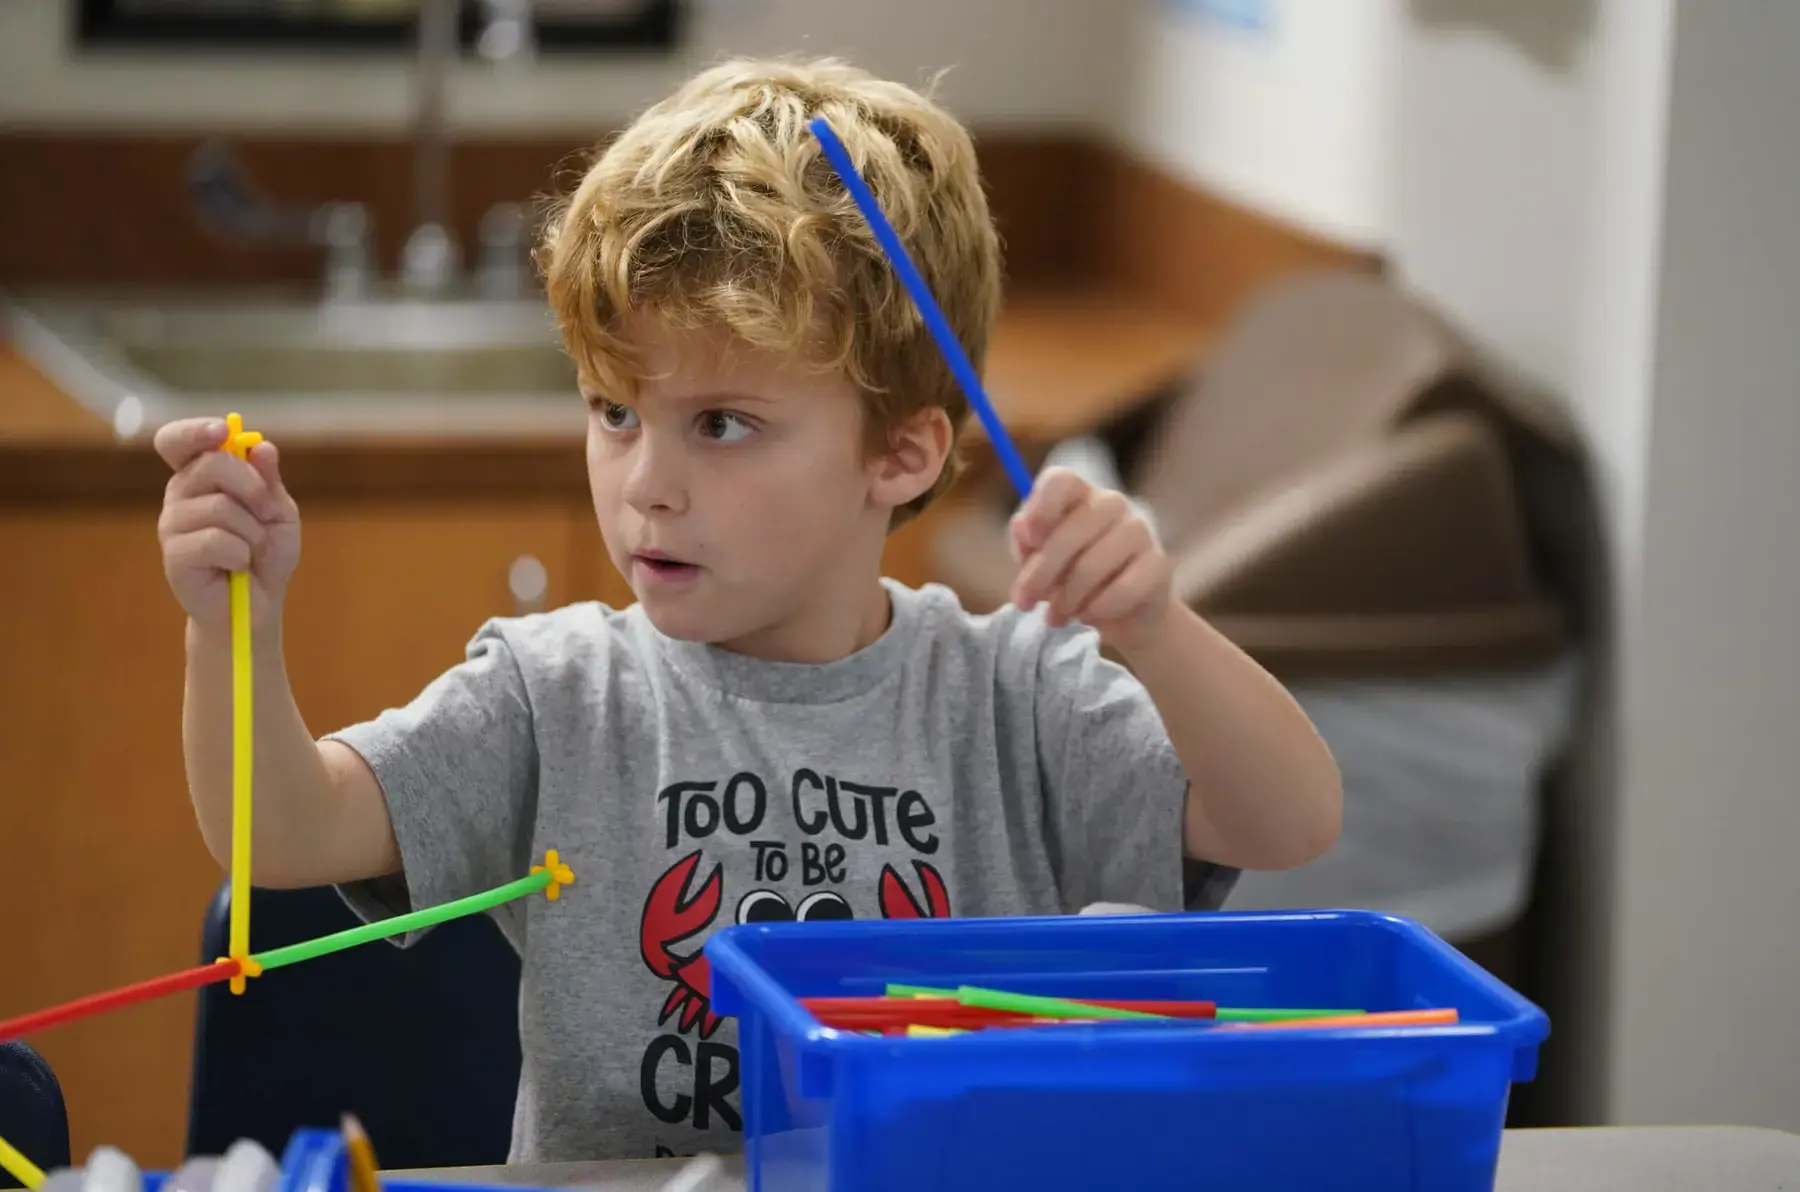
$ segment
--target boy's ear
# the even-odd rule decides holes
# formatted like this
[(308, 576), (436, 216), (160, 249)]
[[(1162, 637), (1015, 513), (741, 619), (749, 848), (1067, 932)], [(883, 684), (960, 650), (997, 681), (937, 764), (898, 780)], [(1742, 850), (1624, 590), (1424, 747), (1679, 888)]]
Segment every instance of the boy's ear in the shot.
[(878, 504), (897, 509), (929, 491), (936, 483), (948, 459), (953, 440), (953, 431), (947, 415), (941, 408), (927, 407), (911, 414), (889, 433), (887, 449), (870, 459), (872, 496)]

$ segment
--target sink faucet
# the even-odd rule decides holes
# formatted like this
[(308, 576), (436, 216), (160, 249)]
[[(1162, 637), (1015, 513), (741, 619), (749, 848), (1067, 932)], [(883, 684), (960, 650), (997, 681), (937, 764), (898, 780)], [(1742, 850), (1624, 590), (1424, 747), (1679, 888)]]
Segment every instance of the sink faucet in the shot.
[[(401, 285), (411, 293), (427, 296), (439, 295), (451, 286), (460, 272), (461, 253), (449, 225), (450, 137), (445, 109), (445, 80), (457, 56), (461, 0), (420, 0), (417, 26), (416, 101), (413, 131), (415, 223), (402, 251)], [(483, 26), (476, 43), (479, 54), (491, 61), (505, 63), (531, 62), (535, 55), (530, 0), (482, 0)], [(483, 220), (484, 265), (480, 276), (491, 285), (503, 277), (493, 257), (518, 259), (525, 223), (509, 209), (495, 209)]]
[(404, 245), (400, 272), (402, 287), (415, 294), (436, 295), (446, 290), (460, 269), (459, 251), (448, 225), (447, 202), (450, 145), (445, 112), (445, 78), (458, 49), (459, 0), (420, 0), (417, 18), (416, 93), (412, 143), (413, 158), (414, 226)]
[[(462, 275), (462, 254), (450, 225), (450, 136), (445, 103), (446, 79), (458, 55), (462, 0), (417, 0), (414, 118), (412, 128), (414, 223), (403, 245), (398, 280), (401, 290), (416, 297), (441, 297), (453, 290)], [(328, 203), (311, 210), (282, 209), (251, 191), (224, 145), (209, 141), (190, 162), (190, 189), (203, 221), (234, 238), (263, 243), (300, 243), (321, 246), (326, 252), (325, 290), (327, 300), (364, 298), (373, 286), (370, 218), (362, 203)], [(481, 220), (476, 288), (487, 297), (515, 297), (525, 290), (528, 223), (520, 203), (498, 203)], [(482, 57), (498, 64), (523, 65), (536, 59), (531, 0), (480, 0), (482, 21), (475, 48)]]

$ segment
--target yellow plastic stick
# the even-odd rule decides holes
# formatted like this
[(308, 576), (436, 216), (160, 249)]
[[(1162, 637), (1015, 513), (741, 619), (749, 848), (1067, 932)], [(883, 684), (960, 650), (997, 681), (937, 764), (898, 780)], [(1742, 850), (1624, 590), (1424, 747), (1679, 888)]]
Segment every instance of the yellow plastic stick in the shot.
[(348, 1185), (351, 1192), (382, 1192), (377, 1161), (372, 1145), (359, 1120), (353, 1115), (345, 1114), (341, 1120), (340, 1127), (348, 1162)]
[[(241, 960), (249, 958), (249, 932), (252, 820), (253, 740), (253, 666), (251, 632), (249, 573), (233, 572), (229, 577), (233, 686), (233, 799), (231, 888), (228, 957)], [(228, 435), (221, 448), (243, 460), (263, 436), (243, 430), (240, 414), (232, 413), (227, 418)], [(243, 993), (247, 982), (242, 975), (230, 979), (230, 990), (235, 994)]]
[(45, 1182), (45, 1173), (7, 1142), (4, 1138), (0, 1138), (0, 1167), (17, 1180), (27, 1189), (36, 1189)]

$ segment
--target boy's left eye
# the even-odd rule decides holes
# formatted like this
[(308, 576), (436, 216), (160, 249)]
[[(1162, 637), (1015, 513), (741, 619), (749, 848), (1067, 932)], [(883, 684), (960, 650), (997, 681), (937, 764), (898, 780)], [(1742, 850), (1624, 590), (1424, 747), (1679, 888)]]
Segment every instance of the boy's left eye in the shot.
[(705, 437), (721, 442), (729, 443), (739, 441), (753, 432), (754, 428), (746, 419), (733, 413), (722, 411), (708, 411), (699, 417), (699, 429)]

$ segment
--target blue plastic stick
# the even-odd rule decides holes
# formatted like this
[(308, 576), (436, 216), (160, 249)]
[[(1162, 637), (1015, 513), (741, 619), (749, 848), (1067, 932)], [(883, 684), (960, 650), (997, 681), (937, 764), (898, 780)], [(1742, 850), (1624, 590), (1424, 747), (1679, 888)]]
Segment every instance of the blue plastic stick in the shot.
[(859, 206), (894, 269), (906, 287), (965, 396), (980, 419), (1007, 474), (1022, 501), (1032, 489), (1032, 477), (989, 400), (977, 374), (915, 265), (827, 119), (820, 115), (809, 126), (855, 202)]

